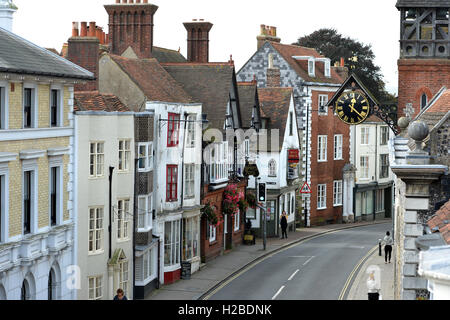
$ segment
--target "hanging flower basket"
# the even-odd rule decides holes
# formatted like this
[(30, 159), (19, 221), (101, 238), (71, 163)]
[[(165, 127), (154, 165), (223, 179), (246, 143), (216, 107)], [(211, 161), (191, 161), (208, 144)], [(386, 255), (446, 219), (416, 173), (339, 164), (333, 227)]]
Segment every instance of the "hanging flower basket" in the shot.
[(241, 198), (238, 203), (239, 208), (240, 212), (244, 213), (245, 211), (246, 213), (248, 206), (249, 208), (249, 205), (245, 198)]
[(216, 226), (220, 225), (221, 221), (222, 221), (221, 217), (217, 214), (215, 209), (209, 204), (211, 203), (207, 203), (203, 209), (201, 209), (202, 214), (206, 217), (210, 225)]
[(229, 214), (233, 216), (236, 214), (239, 207), (239, 204), (240, 196), (237, 189), (237, 185), (233, 184), (227, 186), (224, 192), (224, 198), (222, 208), (223, 213), (225, 214)]
[(247, 193), (246, 197), (246, 201), (247, 201), (249, 207), (251, 208), (255, 208), (257, 203), (256, 200), (256, 199), (255, 195), (251, 193)]

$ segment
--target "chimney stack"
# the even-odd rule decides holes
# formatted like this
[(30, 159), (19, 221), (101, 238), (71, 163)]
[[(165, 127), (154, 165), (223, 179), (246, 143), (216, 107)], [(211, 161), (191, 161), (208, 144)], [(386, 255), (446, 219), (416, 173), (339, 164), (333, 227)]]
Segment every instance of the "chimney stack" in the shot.
[(266, 87), (280, 87), (281, 85), (281, 73), (279, 68), (274, 67), (273, 60), (273, 55), (269, 54), (268, 58), (268, 62), (267, 77), (266, 75), (267, 79)]
[(260, 28), (260, 34), (257, 38), (257, 50), (258, 50), (264, 45), (265, 41), (270, 41), (280, 43), (281, 39), (277, 37), (277, 28), (272, 26), (261, 25)]
[(116, 0), (114, 4), (104, 6), (109, 16), (109, 29), (108, 42), (111, 47), (111, 53), (118, 55), (122, 55), (130, 46), (139, 58), (152, 58), (151, 54), (153, 45), (153, 27), (154, 15), (158, 8), (158, 6), (148, 3), (148, 0), (141, 1), (125, 0)]
[(190, 62), (205, 63), (209, 63), (209, 32), (213, 26), (213, 24), (209, 22), (205, 22), (203, 18), (198, 20), (193, 18), (193, 21), (184, 23), (183, 24), (187, 31), (187, 60)]
[(345, 60), (342, 56), (339, 63), (336, 63), (337, 66), (334, 67), (334, 69), (339, 76), (345, 81), (348, 77), (349, 75), (349, 71), (347, 67), (345, 67)]

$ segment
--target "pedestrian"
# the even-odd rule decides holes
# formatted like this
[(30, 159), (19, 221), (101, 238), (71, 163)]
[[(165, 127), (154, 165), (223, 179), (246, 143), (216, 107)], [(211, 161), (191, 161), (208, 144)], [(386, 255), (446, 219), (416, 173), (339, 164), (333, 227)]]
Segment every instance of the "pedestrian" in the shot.
[(251, 231), (252, 225), (252, 224), (250, 219), (247, 219), (247, 221), (245, 225), (246, 232), (247, 231)]
[(280, 221), (280, 226), (282, 230), (282, 239), (286, 238), (287, 240), (287, 227), (288, 225), (286, 213), (287, 212), (283, 211)]
[(376, 272), (372, 271), (369, 276), (368, 281), (367, 279), (368, 296), (368, 300), (380, 300), (380, 289), (375, 278), (375, 273)]
[(124, 291), (120, 288), (118, 289), (117, 290), (117, 294), (114, 298), (113, 300), (128, 300), (126, 296), (124, 295)]
[(386, 234), (386, 235), (383, 240), (383, 242), (385, 245), (385, 264), (390, 263), (391, 263), (391, 258), (393, 246), (393, 239), (391, 236), (389, 230)]

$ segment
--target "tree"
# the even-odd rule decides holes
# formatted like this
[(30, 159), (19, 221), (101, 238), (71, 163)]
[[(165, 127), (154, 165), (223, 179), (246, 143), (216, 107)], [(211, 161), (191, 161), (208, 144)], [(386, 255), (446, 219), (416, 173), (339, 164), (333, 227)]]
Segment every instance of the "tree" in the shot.
[(370, 45), (366, 45), (348, 37), (344, 37), (334, 29), (322, 28), (308, 35), (301, 37), (294, 45), (302, 46), (316, 49), (322, 55), (331, 59), (332, 66), (342, 58), (345, 58), (345, 66), (349, 68), (349, 72), (353, 72), (364, 84), (369, 91), (378, 99), (380, 103), (396, 101), (396, 97), (385, 90), (385, 85), (380, 67), (374, 64), (374, 60), (375, 56)]

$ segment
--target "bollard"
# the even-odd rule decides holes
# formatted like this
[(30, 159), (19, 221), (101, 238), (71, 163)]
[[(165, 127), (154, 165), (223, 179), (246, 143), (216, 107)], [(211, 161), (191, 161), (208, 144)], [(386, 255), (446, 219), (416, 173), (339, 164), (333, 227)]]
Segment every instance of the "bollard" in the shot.
[(379, 256), (382, 256), (382, 241), (383, 240), (379, 239)]

